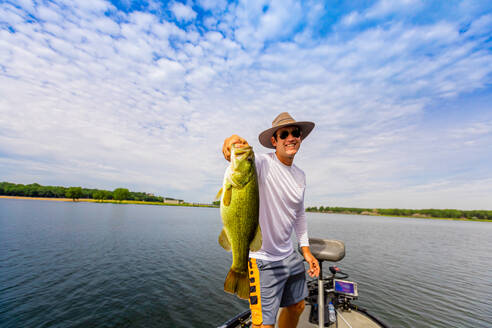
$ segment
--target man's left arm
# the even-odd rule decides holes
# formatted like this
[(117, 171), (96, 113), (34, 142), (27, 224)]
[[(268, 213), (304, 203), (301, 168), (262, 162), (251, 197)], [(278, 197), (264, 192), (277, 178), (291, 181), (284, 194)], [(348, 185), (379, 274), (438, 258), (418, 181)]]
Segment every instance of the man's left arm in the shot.
[(309, 246), (301, 246), (301, 249), (304, 257), (309, 266), (308, 274), (312, 277), (318, 277), (320, 273), (320, 269), (318, 261), (312, 254), (310, 250)]
[(305, 260), (309, 264), (309, 268), (308, 273), (311, 277), (319, 277), (320, 269), (318, 261), (312, 254), (309, 247), (309, 243), (307, 229), (307, 224), (306, 217), (303, 204), (298, 212), (294, 227), (296, 232), (297, 238)]

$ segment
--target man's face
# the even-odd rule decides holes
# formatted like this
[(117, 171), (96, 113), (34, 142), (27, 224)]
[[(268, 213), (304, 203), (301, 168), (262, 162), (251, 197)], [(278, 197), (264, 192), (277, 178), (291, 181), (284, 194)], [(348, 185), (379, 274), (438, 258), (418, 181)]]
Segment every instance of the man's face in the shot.
[[(294, 158), (300, 146), (301, 142), (300, 129), (296, 126), (287, 126), (289, 127), (280, 128), (276, 133), (276, 140), (274, 136), (271, 139), (272, 145), (276, 147), (276, 149), (278, 156), (290, 158)], [(297, 137), (293, 136), (293, 134), (299, 136)], [(295, 131), (299, 132), (298, 135)], [(283, 140), (282, 137), (286, 137)]]

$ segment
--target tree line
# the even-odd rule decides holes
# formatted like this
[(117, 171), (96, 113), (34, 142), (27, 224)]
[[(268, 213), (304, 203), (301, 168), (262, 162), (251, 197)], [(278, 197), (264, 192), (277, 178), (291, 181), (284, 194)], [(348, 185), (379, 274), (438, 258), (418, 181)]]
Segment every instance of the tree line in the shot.
[(384, 215), (392, 216), (421, 217), (446, 218), (482, 219), (492, 219), (492, 211), (480, 210), (467, 210), (445, 209), (395, 209), (377, 209), (357, 208), (320, 206), (319, 208), (315, 207), (311, 207), (305, 208), (307, 212), (341, 213), (353, 214)]
[[(35, 197), (58, 198), (72, 198), (74, 201), (79, 198), (102, 200), (129, 200), (155, 202), (164, 202), (164, 198), (160, 196), (155, 196), (151, 194), (143, 192), (132, 192), (125, 188), (117, 188), (113, 191), (78, 187), (45, 186), (36, 183), (24, 185), (6, 182), (0, 182), (0, 195), (13, 196)], [(172, 198), (166, 198), (167, 201)]]

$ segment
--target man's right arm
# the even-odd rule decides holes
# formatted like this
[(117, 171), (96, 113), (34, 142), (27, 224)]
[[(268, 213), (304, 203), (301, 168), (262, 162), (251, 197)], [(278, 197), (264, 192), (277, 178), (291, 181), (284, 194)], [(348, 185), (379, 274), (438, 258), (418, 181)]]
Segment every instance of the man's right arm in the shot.
[(222, 148), (223, 154), (224, 156), (227, 161), (230, 161), (230, 155), (231, 157), (230, 149), (233, 144), (235, 144), (241, 146), (249, 146), (248, 142), (244, 139), (241, 137), (237, 135), (233, 135), (224, 140), (223, 149)]

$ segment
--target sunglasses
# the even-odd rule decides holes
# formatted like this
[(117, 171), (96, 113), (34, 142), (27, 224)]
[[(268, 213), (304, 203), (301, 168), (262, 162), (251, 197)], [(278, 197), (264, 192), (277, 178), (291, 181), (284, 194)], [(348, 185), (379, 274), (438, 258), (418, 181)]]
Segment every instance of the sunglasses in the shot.
[(299, 138), (301, 134), (301, 133), (300, 129), (295, 129), (290, 132), (286, 130), (282, 131), (278, 136), (279, 138), (283, 140), (287, 138), (289, 135), (290, 134), (295, 138)]

